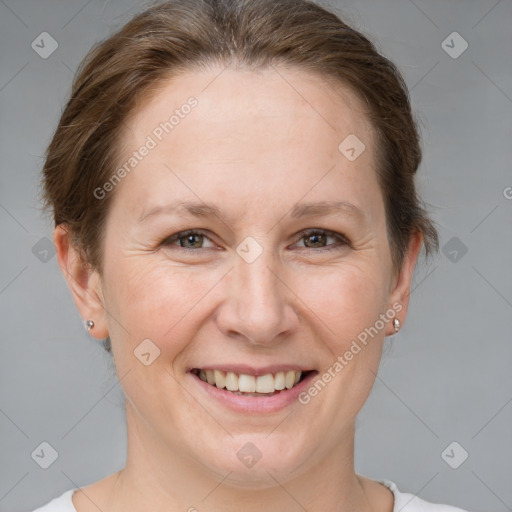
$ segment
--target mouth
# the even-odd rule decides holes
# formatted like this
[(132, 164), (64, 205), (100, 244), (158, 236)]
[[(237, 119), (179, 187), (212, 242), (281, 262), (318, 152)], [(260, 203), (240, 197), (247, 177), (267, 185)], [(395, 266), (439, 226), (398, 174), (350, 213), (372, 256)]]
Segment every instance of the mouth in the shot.
[(294, 370), (280, 371), (258, 376), (215, 369), (206, 369), (194, 368), (189, 371), (202, 381), (211, 386), (229, 392), (234, 395), (249, 397), (271, 397), (291, 389), (297, 386), (311, 374), (318, 373), (314, 370)]

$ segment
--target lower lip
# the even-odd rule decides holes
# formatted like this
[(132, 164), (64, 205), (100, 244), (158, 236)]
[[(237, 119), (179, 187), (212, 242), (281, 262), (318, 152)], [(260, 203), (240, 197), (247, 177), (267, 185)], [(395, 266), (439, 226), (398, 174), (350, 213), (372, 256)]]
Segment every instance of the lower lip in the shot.
[(197, 376), (192, 373), (189, 374), (204, 392), (210, 397), (216, 400), (228, 408), (234, 411), (244, 413), (270, 413), (278, 411), (285, 408), (298, 401), (298, 395), (308, 387), (310, 382), (319, 372), (315, 371), (309, 373), (304, 379), (291, 389), (286, 389), (275, 395), (268, 397), (263, 396), (259, 397), (244, 396), (238, 395), (224, 389), (220, 389), (215, 386), (203, 381)]

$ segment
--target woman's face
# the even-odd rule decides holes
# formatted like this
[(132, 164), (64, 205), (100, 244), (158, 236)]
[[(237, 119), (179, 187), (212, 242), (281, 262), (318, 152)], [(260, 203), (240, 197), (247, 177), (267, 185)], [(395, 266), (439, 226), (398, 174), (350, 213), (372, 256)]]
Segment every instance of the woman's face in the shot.
[[(95, 335), (110, 334), (117, 371), (127, 400), (128, 427), (141, 442), (159, 446), (159, 455), (173, 454), (224, 477), (230, 471), (232, 480), (254, 486), (268, 478), (267, 470), (282, 482), (344, 451), (355, 417), (367, 398), (377, 374), (384, 336), (391, 334), (394, 314), (403, 321), (406, 312), (408, 287), (419, 244), (399, 275), (393, 275), (383, 198), (376, 178), (374, 138), (358, 99), (346, 89), (342, 97), (318, 77), (296, 70), (239, 71), (217, 68), (211, 71), (193, 71), (167, 83), (128, 120), (119, 167), (133, 158), (120, 182), (105, 193), (114, 194), (105, 229), (104, 278), (97, 290), (105, 307), (92, 314)], [(201, 380), (191, 369), (220, 370), (246, 375), (239, 380), (229, 376), (230, 385), (267, 390), (283, 386), (281, 373), (293, 370), (313, 371), (305, 381), (272, 397), (239, 395)], [(321, 205), (339, 203), (328, 210)], [(314, 228), (320, 232), (302, 233)]]

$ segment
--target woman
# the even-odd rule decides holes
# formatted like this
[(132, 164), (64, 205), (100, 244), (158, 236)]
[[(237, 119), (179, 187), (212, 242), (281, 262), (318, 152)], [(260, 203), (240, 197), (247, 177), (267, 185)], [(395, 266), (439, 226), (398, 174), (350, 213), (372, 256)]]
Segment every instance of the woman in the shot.
[(38, 511), (217, 511), (348, 510), (383, 512), (461, 512), (458, 508), (430, 503), (402, 492), (389, 480), (373, 481), (354, 472), (354, 421), (373, 387), (385, 337), (397, 332), (405, 320), (413, 272), (422, 246), (428, 256), (438, 248), (438, 235), (415, 190), (414, 177), (422, 156), (405, 84), (393, 64), (379, 54), (365, 37), (322, 8), (305, 0), (177, 0), (149, 8), (93, 50), (79, 70), (70, 98), (47, 153), (43, 180), (45, 205), (53, 211), (58, 260), (88, 331), (111, 351), (126, 399), (128, 448), (126, 468), (81, 489), (71, 489)]

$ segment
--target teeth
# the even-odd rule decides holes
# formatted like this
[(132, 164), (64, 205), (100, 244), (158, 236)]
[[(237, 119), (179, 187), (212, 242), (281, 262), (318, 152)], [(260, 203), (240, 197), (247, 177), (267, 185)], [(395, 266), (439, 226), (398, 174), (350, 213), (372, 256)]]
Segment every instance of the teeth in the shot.
[(274, 380), (274, 376), (271, 374), (267, 374), (262, 376), (257, 377), (256, 382), (256, 392), (261, 393), (271, 393), (275, 391)]
[(227, 373), (225, 381), (225, 386), (227, 390), (232, 391), (239, 391), (238, 386), (239, 386), (238, 379), (237, 375), (231, 372), (227, 372)]
[(256, 382), (256, 378), (254, 376), (244, 375), (246, 374), (241, 374), (238, 378), (238, 390), (242, 392), (256, 392), (257, 388)]
[(276, 390), (283, 390), (285, 387), (285, 372), (277, 372), (274, 378), (275, 383), (274, 386)]
[(303, 372), (291, 370), (286, 372), (282, 371), (275, 374), (268, 374), (256, 377), (244, 374), (239, 375), (232, 372), (225, 372), (218, 370), (199, 370), (198, 375), (201, 380), (220, 389), (226, 388), (227, 390), (238, 394), (243, 393), (250, 393), (251, 395), (256, 393), (265, 394), (270, 394), (285, 389), (290, 389), (299, 382)]
[(226, 378), (224, 372), (222, 372), (218, 370), (214, 370), (215, 385), (220, 389), (224, 388), (225, 386), (225, 380)]
[(285, 377), (285, 385), (287, 389), (289, 389), (293, 386), (295, 378), (295, 377), (294, 373), (290, 372), (286, 372)]

